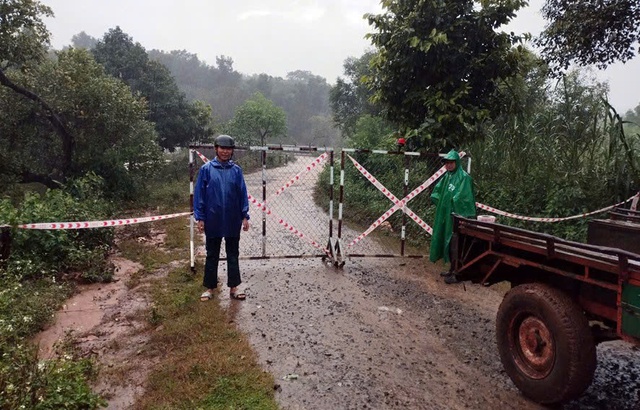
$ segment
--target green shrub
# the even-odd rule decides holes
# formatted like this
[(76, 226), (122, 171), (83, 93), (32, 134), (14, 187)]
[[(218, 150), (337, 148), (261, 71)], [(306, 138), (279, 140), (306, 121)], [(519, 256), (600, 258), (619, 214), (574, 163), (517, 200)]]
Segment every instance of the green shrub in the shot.
[[(87, 281), (109, 281), (112, 275), (112, 268), (106, 263), (106, 254), (113, 240), (113, 229), (46, 230), (12, 229), (11, 253), (6, 267), (6, 271), (23, 279), (37, 279), (65, 273), (74, 273), (77, 278)], [(101, 179), (93, 175), (89, 175), (72, 183), (64, 189), (56, 190), (48, 190), (45, 194), (27, 193), (19, 207), (15, 208), (7, 199), (0, 201), (0, 222), (14, 226), (25, 223), (78, 221), (104, 219), (110, 215), (110, 204), (100, 197)]]
[(38, 361), (35, 347), (19, 344), (10, 347), (4, 346), (2, 357), (0, 361), (0, 408), (7, 409), (31, 409), (38, 410), (71, 409), (95, 409), (106, 406), (106, 401), (92, 391), (87, 381), (95, 378), (95, 370), (92, 362), (87, 359), (79, 359), (67, 354), (58, 359), (46, 361)]

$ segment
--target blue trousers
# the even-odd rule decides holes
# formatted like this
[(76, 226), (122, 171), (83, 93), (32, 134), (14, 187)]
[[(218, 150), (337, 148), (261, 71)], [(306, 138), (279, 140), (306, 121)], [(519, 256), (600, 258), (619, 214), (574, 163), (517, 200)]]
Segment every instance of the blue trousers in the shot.
[[(203, 284), (207, 289), (213, 289), (217, 287), (218, 279), (218, 267), (220, 256), (221, 243), (223, 238), (219, 237), (206, 237), (206, 248), (207, 254), (205, 264)], [(225, 239), (225, 248), (227, 260), (227, 286), (231, 288), (235, 287), (241, 284), (241, 280), (239, 266), (239, 245), (240, 237), (235, 237), (231, 238), (227, 237)]]

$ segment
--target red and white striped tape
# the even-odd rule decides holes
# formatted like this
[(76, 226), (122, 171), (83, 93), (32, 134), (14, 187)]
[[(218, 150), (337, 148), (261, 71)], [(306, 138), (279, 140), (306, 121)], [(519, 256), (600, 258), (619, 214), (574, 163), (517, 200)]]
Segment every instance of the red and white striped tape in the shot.
[[(348, 245), (349, 247), (360, 241), (370, 233), (398, 210), (402, 208), (407, 202), (431, 185), (441, 176), (446, 172), (445, 166), (441, 168), (422, 184), (400, 201), (394, 196), (354, 159), (349, 154), (349, 157), (359, 171), (395, 204), (377, 220), (364, 232)], [(640, 192), (624, 201), (618, 203), (595, 211), (561, 218), (543, 217), (531, 217), (519, 215), (500, 210), (478, 202), (476, 203), (476, 207), (495, 214), (515, 219), (539, 222), (553, 223), (563, 221), (582, 218), (593, 215), (605, 212), (635, 199), (636, 203), (640, 197)], [(427, 224), (412, 211), (405, 206), (406, 214), (430, 234), (432, 234), (432, 228)], [(314, 160), (306, 169), (307, 172), (320, 163), (325, 160), (328, 154), (325, 153)], [(278, 195), (300, 178), (300, 174), (298, 174), (288, 183), (277, 191), (275, 195)], [(205, 163), (209, 161), (203, 154), (196, 150), (194, 151)], [(465, 156), (465, 152), (460, 152), (460, 157)], [(53, 228), (31, 228), (34, 229), (55, 229)]]
[(119, 226), (128, 225), (146, 222), (163, 220), (182, 216), (191, 215), (191, 212), (183, 212), (183, 213), (146, 217), (113, 220), (93, 221), (71, 222), (32, 223), (18, 225), (17, 228), (24, 229), (55, 230), (84, 229), (93, 228), (98, 228)]
[[(431, 185), (441, 176), (446, 172), (446, 167), (442, 167), (428, 179), (410, 193), (400, 201), (392, 194), (378, 181), (360, 164), (354, 158), (349, 155), (348, 157), (353, 163), (356, 168), (360, 172), (389, 199), (395, 204), (379, 218), (365, 231), (351, 242), (347, 247), (351, 247), (368, 235), (398, 210), (401, 209), (413, 220), (429, 234), (433, 232), (432, 228), (410, 209), (405, 205), (412, 199)], [(466, 153), (460, 152), (461, 158)]]
[(284, 185), (277, 191), (275, 192), (275, 196), (278, 196), (297, 181), (298, 181), (303, 173), (308, 173), (318, 165), (324, 161), (328, 157), (328, 153), (324, 153), (318, 157), (308, 165), (306, 167), (303, 171), (294, 176), (291, 180)]
[(546, 217), (533, 217), (523, 216), (502, 211), (486, 205), (477, 202), (476, 205), (479, 208), (495, 214), (515, 219), (538, 222), (546, 222), (551, 223), (582, 218), (592, 215), (601, 213), (609, 210), (633, 200), (633, 199), (639, 195), (637, 194), (626, 200), (610, 206), (594, 211), (562, 218)]
[(300, 238), (306, 241), (314, 247), (322, 251), (329, 256), (331, 256), (326, 248), (322, 246), (312, 239), (306, 236), (292, 225), (287, 222), (283, 219), (278, 216), (274, 213), (264, 204), (260, 202), (251, 195), (249, 193), (248, 197), (249, 201), (263, 211), (268, 215), (272, 217), (282, 226), (286, 229)]

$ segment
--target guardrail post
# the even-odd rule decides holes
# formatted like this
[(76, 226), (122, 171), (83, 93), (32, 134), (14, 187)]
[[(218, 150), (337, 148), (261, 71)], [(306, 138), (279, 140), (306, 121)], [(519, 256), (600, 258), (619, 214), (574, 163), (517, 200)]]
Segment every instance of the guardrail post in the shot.
[(11, 239), (11, 230), (9, 225), (0, 225), (0, 266), (3, 266), (10, 255)]

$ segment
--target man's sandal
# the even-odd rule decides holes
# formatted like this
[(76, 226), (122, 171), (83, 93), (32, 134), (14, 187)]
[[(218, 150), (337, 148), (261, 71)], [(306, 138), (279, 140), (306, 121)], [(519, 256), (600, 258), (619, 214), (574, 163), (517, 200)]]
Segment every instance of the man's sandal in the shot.
[(201, 296), (200, 297), (200, 301), (207, 301), (211, 299), (213, 295), (212, 294), (208, 289), (207, 291), (203, 292)]
[(233, 292), (234, 291), (230, 291), (230, 298), (234, 300), (244, 300), (246, 299), (246, 295), (245, 293), (241, 291), (237, 291)]

